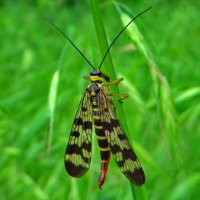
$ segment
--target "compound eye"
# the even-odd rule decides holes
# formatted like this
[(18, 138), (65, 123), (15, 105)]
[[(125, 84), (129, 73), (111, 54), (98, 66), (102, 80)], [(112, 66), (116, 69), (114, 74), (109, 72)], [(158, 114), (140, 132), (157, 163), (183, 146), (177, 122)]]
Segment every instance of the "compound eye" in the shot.
[(93, 71), (89, 74), (92, 76), (100, 76), (101, 74), (101, 72), (96, 70)]

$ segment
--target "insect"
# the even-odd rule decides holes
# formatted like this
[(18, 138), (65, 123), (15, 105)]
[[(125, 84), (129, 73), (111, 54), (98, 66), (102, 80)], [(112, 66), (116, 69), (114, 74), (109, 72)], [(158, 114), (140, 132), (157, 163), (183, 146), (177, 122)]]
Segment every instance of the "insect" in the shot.
[(68, 143), (66, 148), (64, 161), (66, 170), (71, 177), (81, 177), (86, 173), (90, 165), (92, 153), (92, 146), (91, 142), (92, 138), (92, 128), (94, 128), (98, 142), (98, 144), (100, 151), (101, 161), (100, 174), (98, 184), (100, 188), (101, 188), (105, 180), (111, 153), (122, 173), (132, 182), (137, 185), (142, 185), (145, 181), (145, 176), (142, 168), (134, 152), (115, 112), (115, 106), (110, 96), (117, 96), (121, 97), (120, 100), (127, 98), (128, 95), (122, 94), (111, 94), (107, 87), (112, 85), (119, 84), (123, 79), (118, 79), (111, 82), (109, 77), (105, 74), (101, 72), (101, 67), (110, 48), (121, 34), (131, 23), (133, 21), (151, 8), (149, 8), (140, 13), (135, 17), (120, 31), (111, 44), (106, 52), (98, 69), (96, 69), (76, 46), (68, 36), (48, 19), (47, 20), (51, 24), (67, 39), (88, 63), (93, 69), (89, 76), (84, 76), (84, 79), (89, 80), (90, 83), (83, 93), (72, 127)]

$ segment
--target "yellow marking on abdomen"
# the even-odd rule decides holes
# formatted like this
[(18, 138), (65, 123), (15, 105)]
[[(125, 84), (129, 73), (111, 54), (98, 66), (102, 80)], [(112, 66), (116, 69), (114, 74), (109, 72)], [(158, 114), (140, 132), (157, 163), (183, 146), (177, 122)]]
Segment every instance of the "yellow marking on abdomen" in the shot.
[(109, 146), (105, 148), (100, 148), (100, 151), (110, 151), (110, 147)]
[(95, 101), (92, 102), (93, 105), (97, 105), (97, 102)]
[(96, 135), (97, 139), (102, 140), (106, 139), (106, 136), (100, 136)]
[(99, 120), (100, 118), (100, 116), (94, 115), (93, 114), (93, 119)]
[(94, 125), (95, 128), (99, 129), (103, 129), (103, 126), (98, 126)]
[(92, 110), (96, 112), (98, 111), (98, 108), (93, 108)]

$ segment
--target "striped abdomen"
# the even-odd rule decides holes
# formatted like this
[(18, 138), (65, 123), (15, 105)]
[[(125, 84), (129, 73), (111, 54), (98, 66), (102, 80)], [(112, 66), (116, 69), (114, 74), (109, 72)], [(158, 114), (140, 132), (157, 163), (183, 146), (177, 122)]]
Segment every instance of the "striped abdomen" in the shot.
[(98, 143), (100, 149), (101, 161), (101, 166), (99, 180), (99, 187), (101, 188), (105, 180), (106, 176), (106, 172), (107, 172), (110, 155), (110, 148), (106, 137), (102, 119), (102, 111), (98, 108), (102, 107), (99, 105), (101, 104), (100, 97), (97, 93), (95, 96), (91, 96), (92, 112), (93, 121)]

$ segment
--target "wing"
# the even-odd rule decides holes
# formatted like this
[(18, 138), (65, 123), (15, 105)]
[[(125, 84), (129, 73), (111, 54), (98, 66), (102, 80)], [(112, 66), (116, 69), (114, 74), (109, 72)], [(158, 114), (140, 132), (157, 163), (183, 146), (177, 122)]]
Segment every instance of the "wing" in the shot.
[(90, 95), (86, 89), (85, 91), (78, 108), (73, 124), (69, 140), (66, 148), (65, 157), (65, 166), (66, 170), (69, 174), (70, 175), (74, 177), (79, 177), (83, 175), (88, 169), (90, 165), (91, 159), (91, 142), (92, 136), (91, 138), (92, 132), (92, 110), (90, 102)]
[(103, 113), (101, 116), (103, 117), (102, 121), (104, 122), (104, 127), (106, 136), (113, 156), (118, 166), (124, 175), (131, 181), (136, 185), (140, 185), (144, 184), (145, 180), (145, 176), (141, 166), (134, 152), (122, 127), (121, 126), (119, 121), (116, 116), (115, 111), (115, 106), (111, 99), (107, 94), (107, 89), (105, 94), (104, 89), (102, 89), (102, 101), (103, 101), (101, 105), (102, 107), (101, 109)]

